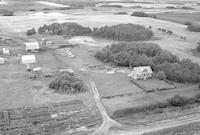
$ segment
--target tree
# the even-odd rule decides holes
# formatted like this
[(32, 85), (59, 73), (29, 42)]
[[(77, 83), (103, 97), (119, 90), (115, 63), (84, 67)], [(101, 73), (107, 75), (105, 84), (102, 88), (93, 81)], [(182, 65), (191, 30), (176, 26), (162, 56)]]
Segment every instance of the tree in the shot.
[(26, 35), (28, 36), (36, 34), (36, 32), (35, 28), (31, 28), (33, 29), (27, 30)]
[(196, 49), (199, 53), (200, 51), (200, 42), (198, 42), (197, 45)]
[(166, 76), (164, 71), (158, 71), (155, 76), (157, 78), (161, 80), (166, 80)]

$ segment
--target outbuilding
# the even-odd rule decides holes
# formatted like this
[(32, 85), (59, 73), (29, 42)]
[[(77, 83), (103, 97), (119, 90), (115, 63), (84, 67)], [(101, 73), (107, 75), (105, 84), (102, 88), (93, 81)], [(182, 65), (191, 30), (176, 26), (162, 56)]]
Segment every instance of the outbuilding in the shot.
[(5, 63), (5, 59), (0, 57), (0, 63), (1, 65)]
[(130, 74), (127, 76), (134, 78), (132, 79), (139, 80), (140, 79), (145, 80), (152, 77), (153, 72), (150, 66), (142, 66), (138, 67), (134, 67)]
[(22, 63), (25, 64), (31, 64), (36, 62), (36, 58), (35, 55), (23, 55), (21, 58)]
[(25, 43), (24, 42), (26, 51), (37, 51), (41, 48), (40, 47), (38, 42), (27, 42), (29, 43)]
[(6, 55), (10, 54), (10, 52), (8, 48), (3, 48), (2, 50), (3, 54), (8, 54)]
[(31, 69), (31, 64), (35, 63), (36, 62), (36, 58), (35, 55), (23, 55), (21, 58), (22, 63), (26, 65), (27, 66), (27, 70), (30, 71)]

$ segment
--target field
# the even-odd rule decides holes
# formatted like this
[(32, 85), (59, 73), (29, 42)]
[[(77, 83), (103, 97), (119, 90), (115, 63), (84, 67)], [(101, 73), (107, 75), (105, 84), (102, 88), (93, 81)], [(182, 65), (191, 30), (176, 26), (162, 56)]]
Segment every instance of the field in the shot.
[(196, 123), (194, 123), (186, 125), (173, 128), (171, 128), (163, 130), (156, 132), (143, 134), (146, 135), (170, 135), (179, 134), (183, 135), (185, 134), (196, 135), (200, 133), (200, 129), (199, 124), (197, 121)]
[[(127, 108), (141, 107), (152, 104), (165, 101), (175, 95), (190, 97), (200, 93), (197, 84), (175, 84), (171, 85), (165, 82), (155, 79), (136, 82), (143, 87), (145, 91), (132, 82), (128, 75), (130, 68), (119, 68), (109, 64), (102, 63), (94, 57), (96, 52), (106, 46), (118, 42), (115, 41), (90, 37), (82, 37), (82, 36), (67, 38), (63, 36), (51, 35), (41, 35), (37, 34), (29, 37), (24, 34), (30, 28), (37, 28), (45, 24), (50, 24), (56, 22), (76, 22), (81, 25), (91, 27), (109, 26), (122, 23), (128, 23), (141, 24), (148, 28), (150, 25), (155, 36), (149, 41), (143, 41), (159, 44), (162, 48), (170, 51), (180, 58), (187, 58), (200, 65), (200, 60), (198, 56), (193, 54), (193, 50), (196, 46), (199, 39), (200, 33), (191, 32), (187, 30), (185, 25), (183, 25), (186, 20), (199, 21), (198, 13), (189, 13), (185, 14), (186, 10), (176, 10), (175, 13), (157, 13), (161, 11), (169, 12), (162, 3), (160, 8), (155, 7), (146, 9), (142, 8), (140, 10), (150, 13), (155, 13), (159, 18), (143, 18), (130, 16), (131, 13), (136, 10), (131, 7), (124, 7), (120, 8), (112, 7), (98, 7), (94, 5), (102, 2), (100, 1), (90, 2), (79, 0), (80, 2), (68, 0), (50, 0), (47, 2), (56, 2), (56, 4), (48, 3), (39, 3), (34, 1), (20, 0), (21, 1), (12, 0), (6, 5), (0, 5), (0, 8), (14, 11), (14, 16), (0, 16), (0, 35), (1, 39), (5, 38), (9, 41), (4, 42), (0, 39), (0, 49), (6, 47), (11, 51), (11, 55), (5, 55), (0, 52), (0, 56), (6, 58), (6, 63), (0, 66), (1, 81), (0, 86), (0, 122), (5, 121), (10, 116), (10, 123), (6, 125), (10, 128), (15, 120), (10, 115), (13, 112), (19, 113), (20, 117), (18, 126), (24, 126), (30, 124), (25, 130), (32, 130), (32, 126), (37, 131), (42, 130), (38, 126), (44, 125), (49, 132), (58, 128), (65, 131), (64, 134), (74, 131), (78, 134), (75, 129), (82, 130), (88, 129), (88, 132), (82, 134), (87, 134), (92, 131), (101, 124), (101, 119), (94, 105), (93, 99), (89, 89), (86, 93), (71, 95), (57, 93), (48, 87), (53, 78), (53, 76), (61, 70), (72, 69), (76, 75), (84, 81), (89, 86), (90, 82), (95, 82), (103, 103), (109, 115), (112, 116), (115, 111)], [(164, 113), (160, 114), (136, 114), (121, 118), (113, 118), (122, 123), (129, 124), (146, 123), (170, 118), (191, 113), (200, 111), (198, 104), (183, 110), (176, 110), (172, 112), (168, 110)], [(40, 67), (42, 72), (38, 78), (34, 78), (34, 73), (27, 71), (26, 66), (21, 63), (21, 56), (25, 54), (35, 54), (38, 63), (32, 65), (33, 68)], [(36, 53), (26, 53), (23, 42), (37, 41), (41, 42), (43, 38), (53, 42), (51, 45), (45, 47), (43, 50)], [(63, 113), (63, 111), (67, 113), (66, 116), (58, 116), (58, 121), (51, 118), (50, 116), (57, 117), (55, 114)], [(161, 89), (166, 88), (171, 90), (149, 92), (145, 92), (156, 88)], [(173, 35), (158, 30), (160, 28), (173, 31)], [(129, 13), (126, 15), (116, 15), (115, 12), (123, 11)], [(62, 4), (71, 6), (71, 9), (57, 9), (62, 8)], [(70, 130), (70, 127), (66, 129), (68, 121), (73, 126), (77, 126)], [(71, 111), (74, 121), (68, 117)], [(31, 108), (36, 110), (32, 115)], [(69, 52), (75, 56), (70, 58)], [(56, 108), (55, 104), (62, 107)], [(80, 103), (76, 103), (70, 103), (77, 101)], [(53, 127), (50, 131), (48, 127)], [(68, 104), (63, 106), (62, 103)], [(81, 123), (80, 126), (77, 122)]]

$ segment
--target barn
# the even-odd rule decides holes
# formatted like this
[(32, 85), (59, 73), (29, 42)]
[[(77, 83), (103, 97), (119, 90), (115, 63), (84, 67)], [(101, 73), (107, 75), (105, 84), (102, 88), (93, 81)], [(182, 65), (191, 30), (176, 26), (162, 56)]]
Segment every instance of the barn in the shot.
[(25, 45), (26, 51), (37, 51), (41, 48), (40, 47), (38, 42), (27, 42), (29, 43), (24, 43)]
[(142, 66), (138, 67), (134, 67), (133, 69), (128, 76), (131, 77), (136, 80), (145, 80), (152, 77), (153, 72), (150, 66)]

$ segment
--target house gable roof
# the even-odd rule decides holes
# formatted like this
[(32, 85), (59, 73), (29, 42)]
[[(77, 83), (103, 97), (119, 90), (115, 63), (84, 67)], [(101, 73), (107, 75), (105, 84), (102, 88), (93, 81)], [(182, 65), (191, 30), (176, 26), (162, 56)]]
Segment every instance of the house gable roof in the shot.
[(153, 73), (153, 72), (150, 66), (142, 66), (138, 67), (134, 67), (134, 68), (132, 72), (132, 73), (137, 74), (141, 74), (145, 72), (149, 73)]

